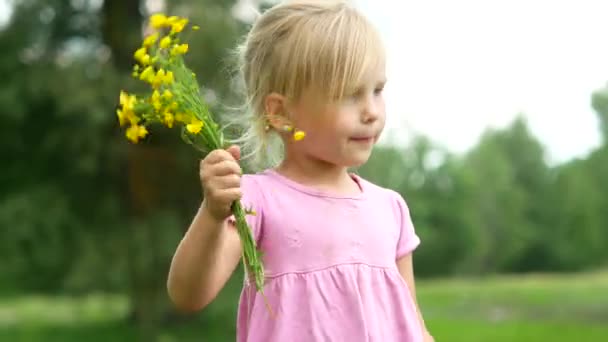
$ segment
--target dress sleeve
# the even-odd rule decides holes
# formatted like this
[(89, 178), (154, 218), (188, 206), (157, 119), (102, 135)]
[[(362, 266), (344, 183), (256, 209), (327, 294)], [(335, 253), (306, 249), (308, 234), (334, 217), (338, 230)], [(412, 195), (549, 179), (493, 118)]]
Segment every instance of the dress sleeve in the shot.
[(397, 260), (415, 250), (421, 242), (421, 241), (416, 233), (407, 204), (401, 195), (395, 192), (396, 200), (396, 204), (399, 214), (399, 237), (397, 242), (396, 255)]
[[(242, 196), (240, 200), (241, 204), (244, 209), (253, 211), (253, 214), (246, 215), (246, 220), (252, 232), (254, 240), (259, 243), (262, 231), (263, 203), (262, 201), (263, 197), (260, 192), (261, 190), (254, 176), (252, 175), (243, 175), (241, 178), (241, 186)], [(235, 221), (234, 216), (229, 216), (229, 222), (231, 223), (230, 228), (237, 229), (234, 225)]]

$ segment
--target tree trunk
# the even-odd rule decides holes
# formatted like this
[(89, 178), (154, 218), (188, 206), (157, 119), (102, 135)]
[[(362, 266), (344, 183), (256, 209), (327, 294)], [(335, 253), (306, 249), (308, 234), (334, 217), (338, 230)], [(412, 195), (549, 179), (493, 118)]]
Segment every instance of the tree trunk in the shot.
[[(125, 234), (126, 238), (125, 245), (128, 264), (129, 293), (132, 310), (129, 320), (134, 321), (138, 328), (140, 341), (152, 341), (156, 339), (160, 319), (165, 308), (159, 278), (162, 271), (159, 243), (152, 225), (148, 224), (149, 218), (159, 206), (159, 176), (152, 171), (165, 169), (157, 159), (160, 154), (153, 147), (142, 145), (134, 146), (130, 145), (124, 169), (128, 172), (123, 179), (127, 184), (122, 187), (131, 224), (129, 232)], [(142, 40), (142, 28), (143, 18), (140, 9), (143, 3), (138, 0), (104, 0), (101, 14), (103, 42), (111, 49), (113, 63), (119, 71), (125, 73), (125, 83), (133, 63), (133, 53)]]
[(142, 26), (143, 18), (140, 9), (143, 3), (138, 0), (105, 0), (103, 3), (101, 25), (103, 41), (112, 50), (112, 59), (117, 68), (121, 70), (129, 70), (133, 62), (132, 55), (142, 38)]

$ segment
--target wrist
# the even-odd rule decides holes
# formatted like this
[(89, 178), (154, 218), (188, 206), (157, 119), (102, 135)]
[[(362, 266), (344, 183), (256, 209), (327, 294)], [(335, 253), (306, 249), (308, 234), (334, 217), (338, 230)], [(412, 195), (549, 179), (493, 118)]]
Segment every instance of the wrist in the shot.
[(209, 204), (207, 200), (203, 200), (200, 207), (199, 208), (199, 213), (206, 221), (210, 223), (214, 226), (223, 226), (223, 224), (226, 220), (226, 218), (215, 215), (209, 206)]

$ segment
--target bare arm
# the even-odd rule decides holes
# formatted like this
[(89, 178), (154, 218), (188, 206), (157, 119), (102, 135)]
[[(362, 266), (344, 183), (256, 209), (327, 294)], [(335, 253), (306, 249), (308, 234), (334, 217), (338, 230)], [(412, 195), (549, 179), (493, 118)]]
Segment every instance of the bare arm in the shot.
[(241, 253), (240, 241), (236, 230), (227, 227), (225, 221), (216, 221), (202, 205), (187, 232), (177, 248), (172, 261), (167, 283), (169, 296), (176, 307), (182, 311), (195, 311), (204, 308), (215, 298), (230, 277), (238, 264)]
[(413, 298), (421, 325), (423, 332), (424, 338), (424, 342), (430, 342), (434, 341), (433, 337), (430, 334), (427, 329), (419, 306), (417, 300), (414, 277), (413, 266), (412, 253), (408, 253), (410, 254), (404, 256), (397, 261), (397, 265), (400, 273), (404, 279), (407, 284)]
[(231, 214), (231, 204), (241, 197), (240, 181), (241, 169), (237, 162), (240, 156), (240, 150), (236, 146), (225, 150), (214, 150), (200, 163), (200, 177), (205, 199), (193, 220), (187, 232), (177, 248), (172, 261), (167, 281), (168, 295), (177, 308), (183, 311), (195, 311), (203, 308), (214, 299), (230, 277), (237, 265), (241, 254), (241, 248), (238, 232), (234, 229), (230, 229), (226, 220)]

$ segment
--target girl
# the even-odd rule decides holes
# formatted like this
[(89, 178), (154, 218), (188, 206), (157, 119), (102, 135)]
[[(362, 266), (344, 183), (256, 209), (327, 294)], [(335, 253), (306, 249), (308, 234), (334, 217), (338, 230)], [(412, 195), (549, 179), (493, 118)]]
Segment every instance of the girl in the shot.
[[(382, 92), (386, 81), (384, 50), (378, 34), (366, 19), (344, 1), (299, 0), (277, 5), (264, 13), (253, 26), (241, 50), (241, 68), (249, 114), (242, 117), (247, 131), (239, 142), (258, 165), (266, 160), (271, 166), (255, 174), (241, 176), (239, 147), (213, 151), (200, 163), (200, 176), (204, 194), (204, 201), (174, 255), (168, 278), (168, 292), (176, 306), (184, 310), (201, 310), (214, 299), (238, 265), (242, 249), (230, 216), (230, 203), (240, 199), (245, 207), (252, 207), (257, 215), (247, 217), (254, 237), (263, 254), (267, 280), (264, 291), (274, 315), (267, 310), (264, 300), (252, 284), (244, 283), (238, 311), (237, 340), (256, 342), (377, 341), (388, 342), (431, 341), (416, 302), (411, 252), (421, 243), (414, 231), (406, 203), (396, 192), (377, 186), (347, 171), (366, 162), (384, 127), (385, 107)], [(272, 163), (277, 141), (281, 157), (278, 163)]]

